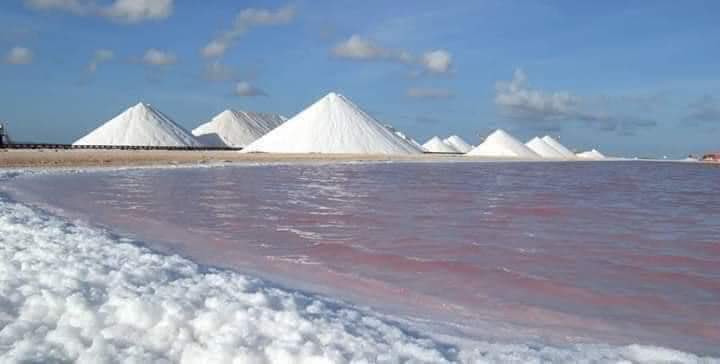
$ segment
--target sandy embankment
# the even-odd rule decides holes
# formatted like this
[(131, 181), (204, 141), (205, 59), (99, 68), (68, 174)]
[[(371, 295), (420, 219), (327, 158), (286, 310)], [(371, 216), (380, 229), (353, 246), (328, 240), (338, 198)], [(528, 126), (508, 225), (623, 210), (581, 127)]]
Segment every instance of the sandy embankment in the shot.
[(65, 167), (128, 166), (217, 163), (250, 162), (336, 161), (424, 161), (457, 159), (465, 157), (457, 155), (426, 155), (391, 156), (383, 155), (331, 154), (280, 154), (244, 153), (233, 151), (137, 151), (115, 150), (62, 150), (47, 149), (43, 150), (0, 150), (0, 167)]

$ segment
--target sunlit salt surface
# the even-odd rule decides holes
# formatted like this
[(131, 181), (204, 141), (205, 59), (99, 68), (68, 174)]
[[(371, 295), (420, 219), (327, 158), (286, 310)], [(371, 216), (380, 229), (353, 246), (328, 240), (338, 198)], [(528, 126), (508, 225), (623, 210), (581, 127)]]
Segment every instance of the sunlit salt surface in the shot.
[(4, 182), (16, 198), (41, 204), (149, 243), (151, 248), (182, 254), (198, 262), (227, 267), (269, 278), (284, 285), (315, 291), (372, 307), (432, 327), (448, 335), (505, 342), (543, 342), (555, 345), (590, 343), (655, 345), (708, 355), (720, 355), (720, 196), (717, 192), (720, 168), (676, 163), (411, 163), (407, 164), (338, 164), (258, 166), (186, 169), (152, 169), (20, 177)]

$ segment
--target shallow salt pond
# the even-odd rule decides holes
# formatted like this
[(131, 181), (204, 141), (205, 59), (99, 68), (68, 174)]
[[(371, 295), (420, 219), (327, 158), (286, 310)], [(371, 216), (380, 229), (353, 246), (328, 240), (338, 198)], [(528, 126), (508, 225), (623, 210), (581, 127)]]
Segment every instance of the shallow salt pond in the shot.
[(142, 241), (158, 251), (178, 253), (200, 263), (231, 268), (282, 284), (344, 299), (407, 320), (409, 325), (471, 340), (493, 340), (516, 343), (530, 342), (561, 346), (579, 343), (638, 344), (655, 345), (702, 354), (720, 355), (720, 207), (720, 195), (711, 192), (720, 178), (720, 169), (696, 164), (629, 162), (580, 163), (405, 163), (321, 164), (134, 170), (20, 176), (2, 183), (14, 198), (39, 205), (69, 218), (77, 218)]

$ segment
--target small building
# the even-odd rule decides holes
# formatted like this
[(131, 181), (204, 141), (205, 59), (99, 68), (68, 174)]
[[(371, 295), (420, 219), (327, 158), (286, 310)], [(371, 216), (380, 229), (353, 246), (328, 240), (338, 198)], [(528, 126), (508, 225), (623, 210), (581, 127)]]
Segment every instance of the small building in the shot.
[(717, 153), (713, 153), (705, 154), (701, 159), (701, 161), (712, 162), (720, 162), (720, 152), (715, 152)]

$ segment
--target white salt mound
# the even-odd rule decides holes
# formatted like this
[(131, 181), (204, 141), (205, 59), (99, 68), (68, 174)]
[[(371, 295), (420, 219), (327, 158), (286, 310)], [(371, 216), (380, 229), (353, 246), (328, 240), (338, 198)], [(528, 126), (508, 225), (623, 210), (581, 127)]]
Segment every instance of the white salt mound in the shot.
[(278, 114), (249, 112), (243, 111), (225, 110), (206, 123), (201, 125), (191, 132), (199, 141), (208, 146), (225, 146), (239, 148), (245, 147), (280, 125), (288, 119)]
[(424, 149), (429, 152), (436, 153), (458, 153), (459, 151), (453, 147), (447, 144), (437, 136), (435, 136), (430, 139), (424, 144), (422, 145)]
[(452, 135), (442, 141), (451, 146), (455, 149), (461, 153), (466, 153), (472, 150), (474, 146), (472, 146), (460, 137), (456, 135)]
[(131, 146), (178, 147), (197, 147), (202, 145), (196, 140), (192, 134), (177, 124), (163, 113), (144, 103), (138, 103), (75, 142), (73, 145), (106, 145)]
[(484, 142), (466, 154), (472, 156), (499, 157), (503, 157), (525, 159), (539, 159), (540, 156), (505, 131), (498, 129), (487, 137)]
[(542, 138), (543, 141), (563, 155), (565, 157), (569, 159), (573, 159), (575, 158), (575, 154), (558, 141), (550, 136), (547, 135)]
[(379, 154), (397, 155), (420, 154), (421, 150), (404, 140), (388, 129), (345, 97), (335, 93), (330, 93), (300, 113), (251, 144), (244, 150), (248, 152), (289, 153), (328, 153)]
[(557, 150), (538, 137), (535, 137), (526, 144), (527, 147), (539, 155), (543, 158), (550, 159), (568, 159)]
[(592, 149), (592, 150), (576, 154), (578, 158), (595, 160), (606, 159), (606, 156), (601, 153), (595, 149)]

